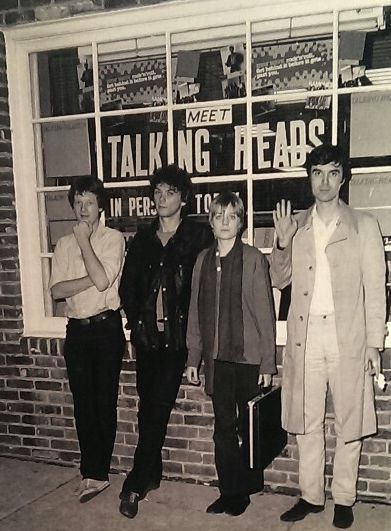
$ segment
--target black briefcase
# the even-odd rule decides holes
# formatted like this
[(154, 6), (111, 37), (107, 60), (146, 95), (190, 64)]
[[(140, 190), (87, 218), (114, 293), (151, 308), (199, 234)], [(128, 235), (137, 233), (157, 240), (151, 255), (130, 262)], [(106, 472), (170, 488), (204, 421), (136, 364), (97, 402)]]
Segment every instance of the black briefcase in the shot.
[(271, 463), (276, 456), (280, 454), (287, 442), (287, 433), (281, 426), (281, 387), (269, 388), (261, 389), (260, 394), (248, 402), (249, 416), (249, 460), (251, 469), (264, 469)]

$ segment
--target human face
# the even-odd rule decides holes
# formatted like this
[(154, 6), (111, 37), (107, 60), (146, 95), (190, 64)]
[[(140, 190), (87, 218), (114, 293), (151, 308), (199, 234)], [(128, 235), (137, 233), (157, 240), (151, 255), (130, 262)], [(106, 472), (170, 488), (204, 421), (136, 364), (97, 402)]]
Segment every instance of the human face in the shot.
[(323, 165), (316, 165), (312, 166), (310, 175), (312, 192), (317, 202), (324, 203), (337, 202), (339, 197), (339, 191), (343, 182), (343, 166), (339, 163), (331, 162)]
[(169, 218), (180, 217), (181, 208), (186, 204), (183, 202), (181, 196), (181, 192), (172, 187), (166, 183), (161, 183), (156, 186), (154, 193), (154, 201), (159, 218)]
[(241, 223), (240, 219), (238, 215), (230, 203), (227, 207), (223, 208), (219, 205), (218, 209), (214, 214), (211, 220), (211, 226), (215, 236), (219, 240), (230, 240), (235, 239), (241, 227)]
[(73, 208), (78, 222), (84, 221), (92, 225), (94, 229), (98, 224), (99, 220), (99, 216), (102, 209), (99, 207), (97, 197), (94, 193), (90, 192), (85, 192), (81, 194), (76, 193), (74, 199), (74, 204)]

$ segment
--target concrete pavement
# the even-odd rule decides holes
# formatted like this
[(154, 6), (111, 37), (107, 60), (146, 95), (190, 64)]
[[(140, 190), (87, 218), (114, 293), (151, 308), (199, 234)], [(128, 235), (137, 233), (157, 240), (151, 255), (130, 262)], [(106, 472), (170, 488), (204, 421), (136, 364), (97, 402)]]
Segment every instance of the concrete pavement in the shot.
[[(224, 530), (241, 531), (263, 530), (268, 531), (315, 531), (332, 530), (333, 503), (328, 499), (324, 513), (307, 516), (303, 521), (292, 524), (280, 522), (279, 515), (296, 501), (292, 497), (269, 493), (251, 496), (252, 503), (241, 517), (205, 514), (205, 509), (218, 495), (218, 488), (173, 481), (163, 481), (159, 490), (150, 492), (147, 498), (140, 503), (138, 516), (133, 520), (128, 520), (118, 512), (119, 501), (118, 496), (124, 476), (110, 475), (111, 486), (87, 504), (80, 504), (73, 492), (79, 482), (78, 469), (10, 458), (0, 457), (0, 531), (122, 531), (126, 530), (139, 531), (220, 531)], [(354, 508), (355, 520), (351, 531), (387, 531), (391, 529), (391, 506), (369, 503), (357, 503)]]

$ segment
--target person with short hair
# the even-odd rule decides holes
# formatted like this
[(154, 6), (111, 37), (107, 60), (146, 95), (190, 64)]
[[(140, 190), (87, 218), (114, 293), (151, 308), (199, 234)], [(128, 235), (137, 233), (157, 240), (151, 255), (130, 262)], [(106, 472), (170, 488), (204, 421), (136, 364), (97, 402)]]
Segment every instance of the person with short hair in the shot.
[(216, 466), (219, 483), (220, 497), (207, 508), (208, 513), (225, 513), (235, 517), (243, 514), (250, 502), (250, 495), (263, 490), (263, 473), (259, 470), (251, 470), (249, 466), (249, 452), (247, 402), (258, 394), (260, 384), (271, 386), (272, 374), (276, 373), (275, 356), (275, 325), (274, 304), (266, 258), (259, 250), (241, 242), (241, 232), (244, 221), (244, 208), (242, 200), (233, 192), (225, 192), (214, 198), (210, 206), (209, 219), (216, 241), (198, 256), (194, 269), (187, 335), (189, 354), (186, 373), (189, 384), (199, 384), (199, 365), (203, 360), (205, 375), (205, 392), (211, 396), (215, 415), (214, 441)]
[(81, 456), (80, 469), (82, 480), (76, 492), (81, 503), (88, 501), (109, 486), (109, 472), (117, 425), (117, 402), (119, 378), (125, 346), (125, 340), (119, 308), (120, 302), (118, 291), (119, 280), (124, 258), (125, 242), (121, 233), (102, 224), (99, 220), (106, 203), (106, 193), (101, 181), (90, 175), (74, 179), (67, 196), (77, 218), (72, 233), (59, 239), (54, 252), (50, 285), (53, 299), (66, 299), (66, 315), (68, 319), (64, 349), (64, 355), (74, 403), (74, 412)]
[(172, 408), (175, 403), (187, 359), (186, 332), (193, 266), (198, 254), (213, 239), (209, 228), (184, 216), (184, 209), (190, 201), (191, 179), (185, 170), (173, 164), (157, 169), (150, 180), (150, 196), (156, 207), (157, 217), (149, 226), (139, 228), (128, 249), (120, 286), (121, 299), (131, 332), (131, 341), (136, 351), (136, 381), (139, 398), (138, 415), (138, 428), (139, 436), (132, 469), (123, 483), (119, 511), (126, 517), (133, 518), (137, 515), (139, 502), (151, 490), (159, 487), (162, 475), (162, 449)]
[(316, 147), (307, 155), (306, 168), (315, 202), (307, 211), (292, 215), (290, 202), (280, 201), (273, 214), (277, 238), (271, 257), (271, 273), (273, 284), (281, 289), (291, 284), (292, 292), (287, 324), (288, 334), (283, 369), (282, 398), (282, 421), (284, 429), (296, 434), (299, 453), (299, 482), (302, 496), (293, 507), (281, 515), (281, 520), (290, 522), (300, 520), (310, 513), (318, 513), (324, 509), (325, 497), (324, 487), (325, 449), (324, 431), (326, 392), (329, 387), (333, 398), (336, 442), (331, 490), (335, 505), (333, 525), (338, 528), (349, 528), (354, 520), (352, 507), (356, 498), (356, 486), (362, 439), (376, 432), (376, 418), (374, 404), (373, 375), (379, 376), (380, 368), (379, 350), (383, 349), (385, 329), (385, 260), (382, 239), (377, 222), (368, 212), (353, 210), (340, 199), (340, 188), (350, 177), (349, 161), (340, 147), (325, 144)]

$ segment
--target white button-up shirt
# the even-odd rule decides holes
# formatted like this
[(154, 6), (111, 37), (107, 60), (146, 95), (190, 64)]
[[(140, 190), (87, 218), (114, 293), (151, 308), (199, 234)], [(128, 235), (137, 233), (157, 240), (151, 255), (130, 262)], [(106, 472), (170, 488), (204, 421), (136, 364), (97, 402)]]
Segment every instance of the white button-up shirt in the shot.
[(327, 225), (321, 220), (315, 206), (312, 213), (316, 261), (314, 287), (310, 310), (310, 315), (326, 315), (334, 313), (334, 303), (332, 291), (331, 277), (329, 265), (326, 253), (326, 247), (329, 240), (336, 227), (338, 215)]
[[(92, 316), (109, 309), (115, 310), (119, 308), (120, 304), (118, 289), (124, 259), (125, 243), (123, 235), (118, 231), (104, 226), (100, 222), (97, 229), (91, 236), (91, 245), (97, 257), (103, 266), (109, 281), (109, 286), (105, 291), (101, 292), (94, 286), (66, 299), (66, 308), (65, 313), (67, 317), (78, 318), (84, 318)], [(59, 282), (85, 277), (87, 273), (80, 249), (73, 233), (61, 238), (57, 243), (52, 261), (52, 271), (49, 286), (50, 288)]]

